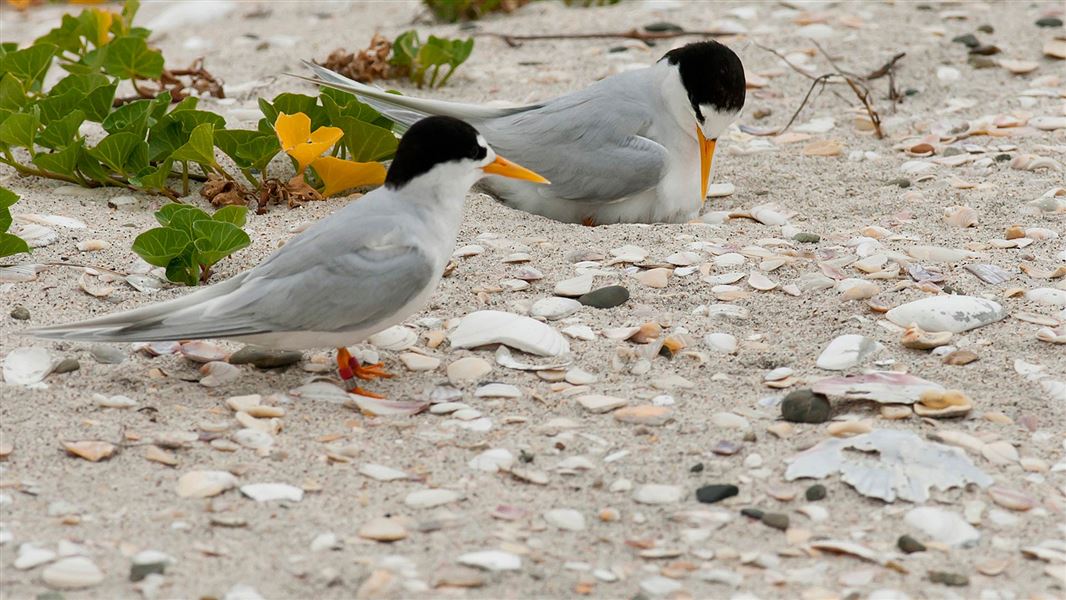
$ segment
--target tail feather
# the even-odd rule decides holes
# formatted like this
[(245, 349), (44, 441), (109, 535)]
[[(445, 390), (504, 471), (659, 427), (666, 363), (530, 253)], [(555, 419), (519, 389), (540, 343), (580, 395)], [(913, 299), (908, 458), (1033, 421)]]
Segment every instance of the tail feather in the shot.
[(468, 121), (496, 118), (513, 114), (534, 108), (536, 105), (505, 108), (494, 108), (472, 104), (412, 97), (389, 93), (377, 87), (357, 82), (319, 65), (308, 61), (302, 61), (313, 73), (315, 77), (306, 77), (289, 74), (296, 78), (355, 94), (372, 107), (400, 124), (404, 128), (425, 117), (432, 115), (449, 116)]

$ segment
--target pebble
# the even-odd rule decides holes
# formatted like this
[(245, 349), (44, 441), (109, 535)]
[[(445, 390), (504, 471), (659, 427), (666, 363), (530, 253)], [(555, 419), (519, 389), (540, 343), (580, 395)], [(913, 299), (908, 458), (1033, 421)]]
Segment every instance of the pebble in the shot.
[(789, 519), (788, 515), (780, 513), (764, 513), (760, 519), (763, 524), (776, 529), (785, 530), (789, 528)]
[(559, 529), (570, 531), (580, 531), (586, 529), (585, 520), (581, 512), (573, 509), (553, 509), (548, 511), (544, 515), (545, 521), (550, 525)]
[(811, 233), (807, 232), (799, 232), (794, 235), (792, 239), (795, 241), (802, 243), (816, 243), (820, 242), (821, 238), (818, 234)]
[(373, 519), (362, 525), (358, 531), (358, 536), (362, 538), (380, 542), (392, 542), (401, 540), (407, 538), (407, 532), (403, 525), (395, 519), (384, 517), (379, 517)]
[(460, 499), (461, 495), (457, 492), (452, 490), (440, 488), (431, 489), (417, 490), (406, 495), (404, 502), (406, 506), (413, 508), (430, 508), (454, 502)]
[(1056, 17), (1043, 17), (1034, 22), (1038, 27), (1051, 28), (1059, 27), (1063, 27), (1063, 19)]
[(539, 300), (532, 305), (530, 314), (534, 317), (543, 318), (550, 321), (557, 320), (567, 317), (577, 312), (582, 307), (582, 303), (571, 298), (555, 297), (550, 297)]
[(472, 552), (463, 554), (458, 557), (458, 562), (463, 565), (474, 567), (490, 571), (497, 571), (520, 570), (522, 566), (522, 561), (521, 557), (513, 553), (497, 550), (487, 550), (485, 551)]
[(229, 356), (228, 362), (235, 365), (250, 364), (261, 369), (279, 368), (292, 365), (300, 361), (303, 356), (301, 352), (258, 347), (248, 345)]
[(697, 500), (701, 503), (712, 504), (739, 494), (739, 488), (731, 484), (713, 484), (703, 486), (697, 489), (696, 494)]
[(31, 316), (30, 312), (25, 306), (18, 305), (10, 312), (10, 316), (14, 319), (19, 320), (29, 320)]
[(616, 307), (625, 303), (629, 300), (630, 296), (628, 289), (622, 286), (613, 285), (601, 288), (582, 295), (578, 298), (578, 302), (583, 305), (601, 309), (607, 309)]
[(921, 543), (910, 535), (902, 535), (897, 541), (898, 548), (903, 552), (908, 554), (926, 551), (926, 546)]
[(931, 582), (953, 587), (961, 587), (969, 585), (969, 579), (966, 575), (940, 571), (929, 571), (928, 576)]
[(141, 581), (153, 574), (157, 574), (162, 575), (165, 571), (166, 567), (176, 562), (174, 558), (162, 552), (153, 550), (145, 550), (138, 553), (131, 558), (131, 565), (129, 579), (133, 582)]
[(457, 385), (463, 383), (474, 381), (488, 375), (492, 370), (491, 364), (484, 360), (478, 357), (465, 357), (451, 363), (447, 368), (447, 376), (452, 383)]
[(628, 399), (611, 396), (601, 395), (584, 395), (575, 399), (586, 410), (594, 414), (598, 414), (612, 411), (627, 405), (629, 401)]
[(102, 364), (119, 364), (125, 361), (127, 356), (126, 353), (112, 345), (100, 344), (94, 344), (90, 349), (90, 353), (94, 360)]
[(53, 369), (52, 372), (57, 374), (61, 374), (76, 371), (80, 369), (80, 362), (73, 358), (67, 357), (59, 361)]
[(829, 401), (824, 395), (815, 393), (809, 389), (799, 389), (791, 392), (785, 397), (781, 404), (781, 415), (786, 421), (798, 423), (822, 423), (829, 420), (831, 407)]
[(809, 501), (816, 501), (824, 499), (827, 495), (827, 491), (824, 485), (816, 484), (809, 487), (805, 492), (805, 498)]
[(91, 559), (83, 556), (75, 556), (59, 560), (45, 568), (41, 574), (42, 581), (49, 587), (60, 589), (81, 589), (97, 585), (104, 580), (104, 574)]
[(682, 488), (678, 486), (658, 484), (645, 484), (636, 488), (633, 493), (633, 500), (641, 504), (647, 504), (652, 505), (661, 504), (676, 503), (682, 498), (683, 494)]

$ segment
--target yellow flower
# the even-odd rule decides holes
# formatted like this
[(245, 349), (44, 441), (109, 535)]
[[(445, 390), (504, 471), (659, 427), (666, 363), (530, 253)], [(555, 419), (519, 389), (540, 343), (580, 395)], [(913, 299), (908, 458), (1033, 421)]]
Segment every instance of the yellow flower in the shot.
[(385, 181), (386, 171), (385, 166), (377, 162), (370, 162), (364, 163), (345, 160), (334, 157), (320, 157), (313, 162), (311, 166), (325, 185), (322, 195), (327, 197), (352, 188), (381, 184)]
[(310, 163), (325, 152), (343, 137), (343, 131), (335, 127), (321, 127), (312, 133), (310, 129), (311, 122), (309, 117), (303, 113), (297, 113), (291, 116), (281, 112), (277, 118), (274, 125), (282, 149), (298, 162), (298, 173), (302, 173)]

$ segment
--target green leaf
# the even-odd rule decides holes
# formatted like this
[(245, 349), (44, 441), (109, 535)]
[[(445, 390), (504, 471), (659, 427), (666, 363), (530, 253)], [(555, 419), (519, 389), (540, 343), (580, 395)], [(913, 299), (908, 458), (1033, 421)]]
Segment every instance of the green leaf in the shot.
[(162, 73), (164, 65), (164, 59), (160, 51), (150, 49), (144, 39), (133, 36), (124, 36), (113, 40), (101, 49), (103, 53), (103, 67), (106, 72), (122, 79), (157, 79)]
[(151, 113), (150, 125), (154, 124), (164, 116), (168, 107), (172, 101), (172, 97), (169, 91), (164, 91), (156, 96), (156, 98), (150, 101), (152, 106)]
[(370, 106), (358, 100), (354, 95), (343, 91), (330, 88), (323, 88), (321, 98), (322, 103), (331, 124), (335, 125), (340, 118), (346, 116), (370, 123), (377, 121), (382, 115)]
[(421, 45), (417, 31), (413, 30), (409, 30), (399, 35), (393, 43), (392, 54), (389, 62), (393, 65), (401, 67), (413, 67), (415, 58)]
[(149, 129), (149, 159), (154, 162), (164, 159), (188, 141), (189, 136), (180, 123), (176, 122), (167, 115)]
[(0, 186), (0, 209), (8, 209), (16, 203), (20, 198), (18, 195), (6, 188)]
[(215, 127), (210, 123), (203, 123), (195, 128), (191, 133), (188, 141), (170, 155), (170, 159), (177, 161), (186, 161), (204, 165), (213, 166), (217, 164), (214, 153), (213, 131)]
[(140, 0), (126, 0), (121, 13), (122, 21), (127, 28), (132, 26), (133, 21), (140, 7)]
[[(310, 118), (312, 131), (322, 126), (329, 124), (328, 116), (322, 107), (318, 106), (317, 97), (288, 93), (282, 93), (269, 102), (263, 99), (259, 99), (259, 106), (265, 117), (266, 124), (269, 125), (269, 131), (273, 132), (273, 125), (280, 113), (290, 114), (303, 113)], [(264, 130), (261, 123), (260, 130)]]
[(237, 227), (243, 227), (246, 222), (247, 207), (243, 206), (231, 205), (218, 209), (212, 216), (212, 220), (230, 223)]
[(5, 73), (0, 79), (0, 108), (9, 110), (13, 112), (17, 112), (26, 104), (27, 100), (25, 92), (21, 82), (15, 76), (10, 73)]
[(39, 124), (39, 119), (36, 114), (16, 113), (11, 115), (0, 124), (0, 142), (7, 145), (28, 148), (32, 148)]
[(28, 89), (37, 89), (49, 67), (54, 56), (58, 49), (55, 45), (43, 43), (30, 46), (24, 49), (4, 54), (0, 61), (0, 72), (11, 74), (26, 84)]
[(7, 233), (0, 233), (0, 257), (4, 257), (24, 252), (28, 253), (30, 250), (26, 242), (17, 236)]
[(36, 143), (47, 148), (57, 149), (71, 143), (79, 133), (79, 129), (85, 118), (85, 114), (80, 110), (75, 109), (63, 118), (51, 122), (41, 131), (37, 138)]
[(194, 223), (202, 221), (208, 221), (212, 219), (205, 211), (191, 206), (189, 210), (178, 211), (171, 215), (169, 220), (168, 227), (185, 232), (192, 240), (195, 236), (194, 231)]
[(248, 235), (236, 225), (227, 222), (213, 221), (199, 221), (193, 224), (196, 237), (195, 244), (198, 257), (202, 263), (210, 266), (236, 251), (249, 246), (251, 241)]
[(68, 176), (74, 176), (81, 149), (81, 144), (77, 143), (62, 148), (50, 153), (39, 153), (33, 158), (32, 162), (37, 166), (44, 170)]
[(189, 286), (196, 286), (200, 281), (200, 268), (195, 253), (195, 246), (190, 242), (187, 247), (182, 253), (171, 260), (166, 266), (166, 275), (167, 279), (173, 282)]
[(133, 244), (132, 249), (135, 253), (151, 265), (166, 267), (171, 260), (180, 255), (190, 243), (190, 237), (186, 232), (168, 227), (160, 227), (148, 230), (138, 235)]
[(206, 123), (212, 125), (214, 129), (220, 130), (225, 128), (225, 119), (219, 115), (208, 111), (188, 109), (172, 111), (168, 116), (176, 122), (180, 123), (185, 131), (190, 133), (197, 127)]
[(87, 119), (94, 122), (101, 122), (110, 113), (112, 106), (115, 93), (117, 88), (117, 84), (102, 86), (94, 89), (87, 94), (81, 108), (85, 111)]
[(231, 158), (238, 167), (242, 169), (254, 168), (262, 171), (270, 161), (281, 149), (276, 135), (272, 133), (266, 134), (257, 131), (245, 130), (221, 130), (214, 133), (215, 145), (224, 153)]
[(147, 190), (158, 191), (165, 188), (167, 178), (169, 177), (173, 166), (173, 161), (167, 159), (154, 168), (147, 169), (137, 176), (130, 178), (130, 183), (137, 187)]
[(142, 139), (129, 131), (109, 135), (102, 140), (93, 148), (88, 151), (95, 157), (115, 171), (124, 175), (138, 172), (148, 164), (147, 149), (144, 145)]
[(9, 228), (13, 221), (12, 216), (10, 212), (7, 208), (0, 208), (0, 232), (6, 232)]
[(148, 121), (154, 108), (153, 101), (145, 99), (131, 102), (116, 109), (105, 118), (102, 123), (103, 128), (110, 134), (128, 131), (141, 138), (145, 137), (149, 125)]
[(101, 165), (100, 161), (91, 154), (91, 151), (82, 144), (78, 144), (79, 150), (78, 163), (78, 171), (86, 178), (99, 183), (108, 183), (109, 177), (108, 171)]
[(54, 85), (49, 92), (50, 95), (57, 94), (61, 94), (73, 89), (86, 94), (95, 89), (100, 87), (109, 85), (111, 82), (105, 75), (98, 73), (90, 73), (86, 74), (72, 74), (67, 76)]
[(165, 227), (169, 225), (174, 215), (182, 210), (196, 209), (196, 207), (184, 204), (176, 203), (169, 203), (160, 208), (154, 215), (156, 219), (161, 225)]
[(51, 44), (55, 46), (60, 50), (70, 52), (76, 54), (80, 52), (81, 46), (81, 41), (78, 33), (79, 25), (79, 20), (71, 14), (63, 14), (60, 26), (51, 30), (46, 34), (38, 38), (34, 41), (34, 45), (43, 44)]
[(84, 103), (85, 94), (78, 90), (67, 90), (66, 92), (55, 94), (50, 94), (46, 97), (39, 100), (37, 104), (40, 108), (42, 122), (46, 125), (56, 120), (62, 119)]
[(358, 162), (381, 161), (394, 155), (398, 144), (398, 140), (391, 130), (382, 128), (350, 117), (343, 117), (334, 123), (345, 133), (342, 140), (349, 153), (349, 159)]

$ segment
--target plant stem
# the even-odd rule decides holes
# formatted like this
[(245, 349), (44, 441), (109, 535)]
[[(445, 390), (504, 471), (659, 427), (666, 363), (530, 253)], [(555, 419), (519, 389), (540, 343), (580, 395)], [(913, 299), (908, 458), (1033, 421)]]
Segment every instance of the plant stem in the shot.
[(182, 195), (186, 197), (189, 193), (189, 170), (187, 161), (182, 161)]
[(25, 166), (16, 162), (12, 159), (0, 159), (0, 163), (7, 164), (23, 175), (30, 175), (63, 181), (81, 186), (81, 182), (74, 178), (58, 173), (51, 172), (46, 170), (35, 168)]

